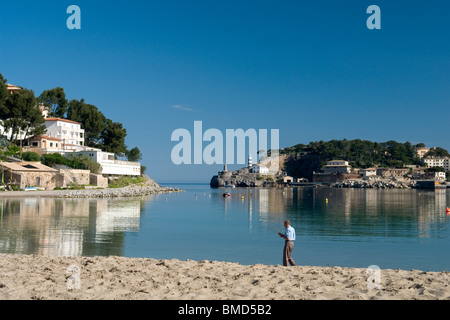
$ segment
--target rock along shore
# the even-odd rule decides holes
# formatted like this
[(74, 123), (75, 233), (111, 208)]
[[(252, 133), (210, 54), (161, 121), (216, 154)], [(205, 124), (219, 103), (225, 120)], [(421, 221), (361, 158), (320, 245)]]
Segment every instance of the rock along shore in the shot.
[(57, 190), (35, 191), (8, 191), (0, 192), (0, 198), (25, 197), (42, 197), (65, 198), (105, 198), (128, 197), (138, 197), (153, 194), (164, 193), (179, 192), (183, 190), (170, 187), (162, 187), (151, 179), (150, 178), (147, 182), (119, 188), (106, 188), (102, 189), (98, 188), (69, 190)]
[(415, 181), (405, 181), (383, 180), (345, 180), (347, 181), (337, 182), (331, 185), (332, 187), (339, 188), (364, 188), (385, 189), (409, 189), (414, 188), (416, 184)]

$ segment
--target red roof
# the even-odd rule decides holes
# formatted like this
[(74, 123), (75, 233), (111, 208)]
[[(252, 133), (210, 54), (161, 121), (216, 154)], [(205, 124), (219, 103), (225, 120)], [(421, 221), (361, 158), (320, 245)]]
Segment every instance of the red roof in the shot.
[(58, 118), (54, 117), (50, 117), (45, 119), (47, 121), (61, 121), (70, 123), (77, 124), (81, 125), (81, 123), (66, 119)]
[(62, 139), (57, 138), (44, 135), (39, 135), (41, 136), (35, 136), (31, 138), (31, 140), (40, 139), (45, 139), (49, 140), (62, 141)]

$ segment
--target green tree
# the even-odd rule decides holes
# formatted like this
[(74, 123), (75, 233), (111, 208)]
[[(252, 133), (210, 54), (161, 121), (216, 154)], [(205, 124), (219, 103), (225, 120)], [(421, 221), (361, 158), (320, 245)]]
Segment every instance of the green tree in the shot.
[(81, 123), (82, 127), (85, 131), (85, 145), (93, 147), (98, 147), (101, 139), (101, 135), (105, 128), (106, 117), (100, 112), (96, 106), (85, 103), (84, 99), (78, 100), (73, 99), (69, 102), (68, 106), (67, 115), (67, 119)]
[(7, 90), (7, 81), (0, 72), (0, 111), (3, 107), (4, 108), (6, 100), (9, 95), (9, 94)]
[(127, 149), (125, 144), (126, 130), (120, 122), (114, 122), (107, 118), (105, 128), (102, 132), (100, 138), (101, 136), (101, 141), (100, 148), (105, 151), (114, 153), (119, 156), (123, 156), (127, 153)]
[(65, 116), (67, 110), (68, 104), (65, 94), (64, 89), (59, 87), (52, 89), (43, 91), (41, 95), (39, 96), (38, 101), (44, 104), (44, 105), (49, 111), (49, 115), (52, 116), (62, 118)]
[(138, 147), (135, 147), (130, 150), (126, 152), (126, 156), (128, 161), (132, 161), (136, 162), (142, 159), (142, 154), (139, 149)]
[(58, 153), (48, 153), (50, 154), (45, 154), (41, 156), (41, 162), (45, 165), (52, 167), (56, 165), (68, 165), (70, 164), (67, 158)]
[(445, 172), (446, 170), (442, 167), (431, 167), (424, 170), (427, 173), (434, 172), (432, 173), (439, 172)]
[(67, 158), (67, 165), (71, 167), (71, 168), (78, 169), (89, 170), (93, 173), (101, 173), (102, 169), (101, 165), (89, 157), (87, 156), (79, 156), (69, 155)]
[(6, 100), (4, 108), (0, 108), (0, 120), (2, 120), (4, 129), (3, 135), (10, 130), (11, 134), (10, 141), (17, 141), (17, 140), (22, 132), (25, 136), (43, 134), (46, 130), (44, 117), (38, 107), (36, 99), (32, 90), (24, 89), (16, 93), (8, 96)]
[(443, 148), (439, 147), (438, 147), (430, 149), (427, 153), (426, 153), (424, 157), (446, 157), (450, 156), (447, 150)]
[(41, 159), (41, 158), (37, 153), (29, 151), (22, 153), (22, 160), (27, 161), (40, 161)]

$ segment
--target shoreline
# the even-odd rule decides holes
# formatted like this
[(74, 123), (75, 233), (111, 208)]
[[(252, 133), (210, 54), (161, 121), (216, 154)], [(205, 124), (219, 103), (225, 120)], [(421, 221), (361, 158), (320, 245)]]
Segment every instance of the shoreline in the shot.
[[(200, 261), (171, 259), (131, 258), (114, 256), (100, 257), (49, 257), (37, 255), (25, 255), (8, 254), (0, 256), (0, 299), (5, 300), (116, 300), (246, 300), (418, 300), (450, 300), (450, 272), (431, 272), (384, 269), (380, 270), (380, 289), (369, 288), (367, 281), (370, 275), (365, 268), (301, 266), (285, 267), (278, 265), (241, 265), (237, 263), (204, 260)], [(69, 267), (78, 271), (79, 287), (72, 281)]]
[(47, 190), (39, 191), (41, 190), (31, 191), (4, 191), (0, 192), (0, 198), (12, 198), (35, 197), (66, 198), (106, 198), (129, 197), (135, 197), (146, 196), (152, 194), (165, 193), (180, 192), (184, 190), (170, 187), (163, 187), (154, 182), (152, 183), (131, 185), (119, 188), (97, 188), (85, 189), (63, 190)]

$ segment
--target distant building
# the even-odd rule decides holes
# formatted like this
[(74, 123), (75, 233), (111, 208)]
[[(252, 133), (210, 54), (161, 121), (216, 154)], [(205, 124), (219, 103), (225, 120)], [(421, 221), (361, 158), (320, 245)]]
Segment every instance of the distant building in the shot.
[(252, 156), (250, 155), (249, 154), (248, 161), (248, 168), (252, 168), (253, 164), (252, 160)]
[(51, 137), (57, 138), (62, 140), (64, 144), (70, 144), (84, 146), (84, 138), (85, 130), (81, 128), (81, 123), (65, 119), (59, 118), (50, 117), (45, 119), (45, 123), (47, 130), (47, 135)]
[(269, 174), (269, 168), (266, 167), (259, 164), (255, 164), (250, 168), (250, 172), (253, 173), (257, 173), (262, 175), (266, 175)]
[(339, 160), (331, 160), (333, 161), (328, 161), (326, 165), (323, 168), (324, 173), (328, 174), (332, 173), (333, 174), (349, 174), (351, 171), (351, 167), (348, 162), (349, 161)]
[(2, 178), (5, 183), (11, 183), (17, 185), (21, 190), (28, 186), (39, 187), (47, 189), (53, 189), (56, 185), (54, 175), (59, 171), (44, 165), (39, 162), (1, 162), (0, 167), (2, 171)]
[(112, 175), (128, 175), (137, 176), (141, 174), (141, 166), (139, 162), (124, 161), (115, 159), (115, 153), (105, 152), (97, 149), (97, 150), (86, 151), (82, 151), (74, 152), (73, 155), (81, 155), (88, 156), (96, 162), (100, 164), (102, 168), (101, 174)]
[(424, 158), (425, 154), (430, 150), (430, 148), (422, 147), (421, 148), (417, 148), (416, 151), (417, 155), (420, 159)]
[(376, 177), (377, 175), (377, 169), (375, 168), (367, 168), (362, 170), (363, 179), (366, 180), (370, 179), (372, 177)]
[(35, 152), (39, 154), (48, 153), (61, 153), (63, 150), (63, 144), (61, 139), (47, 136), (45, 135), (38, 136), (34, 136), (27, 140), (24, 140), (24, 146), (28, 146), (30, 151)]
[(18, 92), (24, 88), (10, 84), (7, 84), (7, 89), (9, 94), (13, 94)]
[(423, 160), (427, 167), (441, 167), (445, 169), (446, 171), (450, 171), (450, 159), (447, 157), (442, 157), (440, 158), (434, 157), (432, 158), (427, 158), (423, 159)]
[(446, 179), (446, 172), (435, 172), (435, 180), (445, 181)]

